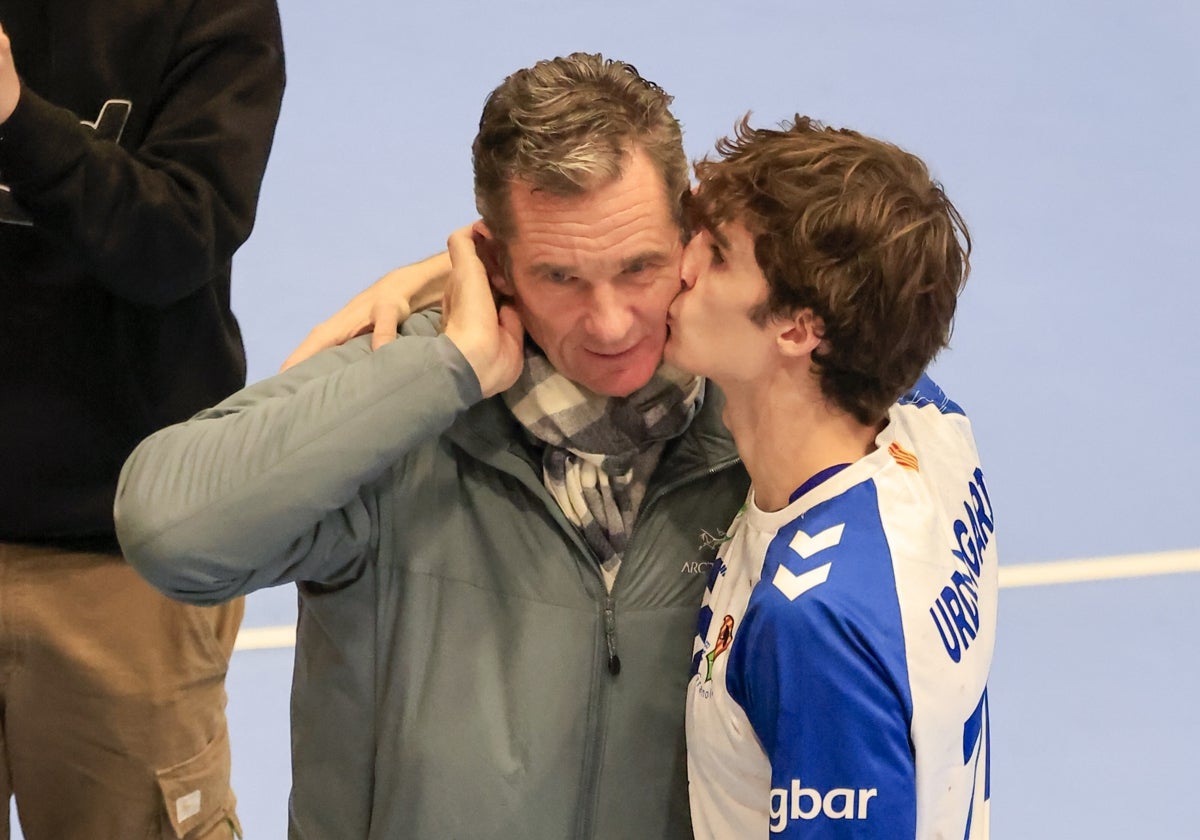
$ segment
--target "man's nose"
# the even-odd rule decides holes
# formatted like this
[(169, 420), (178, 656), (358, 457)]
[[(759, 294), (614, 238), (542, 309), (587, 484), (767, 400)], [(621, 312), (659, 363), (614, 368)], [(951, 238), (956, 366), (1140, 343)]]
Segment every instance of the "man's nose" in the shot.
[(624, 298), (622, 292), (610, 284), (601, 284), (593, 290), (587, 322), (589, 330), (594, 338), (606, 343), (618, 343), (628, 335), (632, 327), (633, 317), (632, 309)]

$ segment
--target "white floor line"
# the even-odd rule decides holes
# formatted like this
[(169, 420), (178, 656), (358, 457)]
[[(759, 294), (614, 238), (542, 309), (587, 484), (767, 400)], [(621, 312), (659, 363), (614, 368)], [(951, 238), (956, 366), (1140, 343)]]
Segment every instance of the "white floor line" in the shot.
[[(1196, 572), (1200, 572), (1200, 549), (1196, 549), (1089, 559), (1034, 563), (999, 567), (1000, 588), (1012, 588), (1096, 581)], [(253, 650), (287, 648), (295, 645), (295, 627), (290, 625), (260, 627), (243, 627), (238, 636), (234, 650)]]

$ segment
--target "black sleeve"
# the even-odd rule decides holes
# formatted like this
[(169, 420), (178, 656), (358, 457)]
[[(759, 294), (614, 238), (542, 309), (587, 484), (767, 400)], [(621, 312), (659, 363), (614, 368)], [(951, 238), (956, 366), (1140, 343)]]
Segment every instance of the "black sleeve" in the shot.
[(24, 86), (15, 112), (0, 128), (0, 171), (18, 202), (38, 226), (72, 243), (88, 261), (94, 280), (116, 296), (137, 304), (165, 307), (193, 293), (221, 271), (251, 232), (258, 195), (279, 114), (284, 84), (283, 48), (278, 11), (274, 0), (196, 0), (183, 20), (143, 138), (136, 148), (125, 148), (101, 137), (70, 111), (56, 106)]

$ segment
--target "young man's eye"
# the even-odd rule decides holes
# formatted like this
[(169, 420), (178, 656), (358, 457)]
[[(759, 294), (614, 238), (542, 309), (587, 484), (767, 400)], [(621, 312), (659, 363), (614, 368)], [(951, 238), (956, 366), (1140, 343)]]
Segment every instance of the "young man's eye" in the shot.
[(710, 247), (711, 260), (712, 264), (717, 265), (723, 264), (725, 261), (723, 254), (719, 246), (714, 243)]

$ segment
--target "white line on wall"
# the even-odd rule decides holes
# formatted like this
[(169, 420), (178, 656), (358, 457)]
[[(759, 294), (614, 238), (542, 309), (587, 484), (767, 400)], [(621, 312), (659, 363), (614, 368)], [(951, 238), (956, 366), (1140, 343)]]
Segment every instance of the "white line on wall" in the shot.
[[(999, 567), (1000, 588), (1015, 588), (1200, 572), (1200, 549), (1117, 556), (1102, 558), (1033, 563)], [(295, 628), (291, 625), (260, 627), (243, 627), (238, 636), (234, 650), (254, 650), (287, 648), (295, 645)]]
[(1193, 572), (1200, 571), (1200, 549), (1088, 559), (1025, 564), (1007, 567), (1001, 564), (999, 571), (999, 580), (1001, 588), (1010, 588), (1131, 578)]

